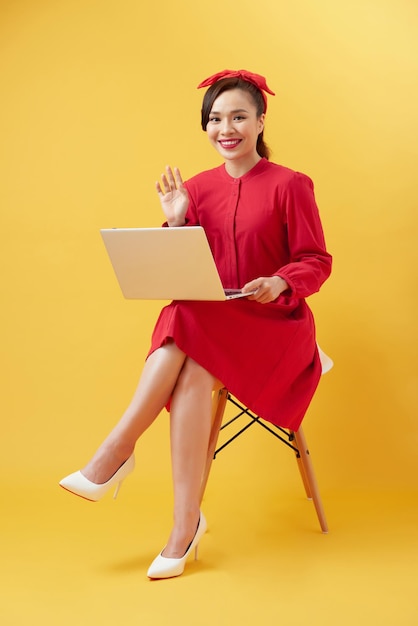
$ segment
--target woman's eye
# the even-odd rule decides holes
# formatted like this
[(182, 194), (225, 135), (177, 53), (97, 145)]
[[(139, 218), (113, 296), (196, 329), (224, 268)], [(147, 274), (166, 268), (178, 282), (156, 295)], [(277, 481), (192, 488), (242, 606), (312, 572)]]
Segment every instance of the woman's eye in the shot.
[(214, 117), (210, 117), (209, 120), (209, 122), (218, 122), (219, 120), (219, 118)]

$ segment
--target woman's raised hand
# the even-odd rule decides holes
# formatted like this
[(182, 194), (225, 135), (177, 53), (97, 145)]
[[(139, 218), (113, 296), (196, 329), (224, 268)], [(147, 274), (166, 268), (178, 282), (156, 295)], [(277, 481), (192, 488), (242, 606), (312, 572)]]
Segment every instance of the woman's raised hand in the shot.
[(189, 202), (188, 192), (184, 186), (180, 172), (177, 167), (172, 170), (170, 166), (166, 166), (166, 172), (161, 177), (161, 184), (158, 180), (156, 183), (156, 189), (160, 199), (161, 205), (169, 226), (183, 226), (185, 223), (185, 218)]

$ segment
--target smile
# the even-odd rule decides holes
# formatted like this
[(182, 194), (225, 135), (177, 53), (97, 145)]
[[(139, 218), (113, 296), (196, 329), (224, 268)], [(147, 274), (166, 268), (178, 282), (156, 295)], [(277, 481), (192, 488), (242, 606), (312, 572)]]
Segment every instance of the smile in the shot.
[(220, 140), (219, 142), (223, 148), (227, 149), (231, 149), (236, 147), (241, 141), (240, 139), (232, 139), (230, 140)]

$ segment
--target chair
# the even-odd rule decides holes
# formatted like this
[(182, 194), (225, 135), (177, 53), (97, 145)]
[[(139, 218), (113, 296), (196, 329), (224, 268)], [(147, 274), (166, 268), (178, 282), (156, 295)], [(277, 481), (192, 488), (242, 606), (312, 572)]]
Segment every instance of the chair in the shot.
[[(201, 498), (203, 498), (211, 467), (212, 462), (216, 457), (216, 455), (252, 425), (258, 424), (275, 436), (294, 451), (306, 494), (308, 499), (312, 500), (315, 507), (322, 533), (328, 533), (328, 526), (320, 495), (318, 486), (305, 436), (301, 426), (296, 432), (282, 428), (266, 422), (243, 405), (230, 394), (225, 387), (214, 393), (213, 401), (212, 426), (210, 435), (206, 465), (201, 484)], [(242, 416), (248, 416), (251, 420), (221, 446), (216, 448), (220, 431), (228, 427)], [(333, 361), (318, 347), (322, 368), (322, 374), (327, 373), (333, 366)], [(222, 424), (227, 401), (233, 404), (239, 411), (235, 416), (224, 424)]]

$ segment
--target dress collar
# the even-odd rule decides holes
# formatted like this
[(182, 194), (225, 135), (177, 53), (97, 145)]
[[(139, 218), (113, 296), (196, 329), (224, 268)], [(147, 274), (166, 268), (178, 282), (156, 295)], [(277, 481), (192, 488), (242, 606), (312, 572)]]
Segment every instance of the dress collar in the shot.
[(221, 165), (219, 169), (224, 179), (234, 183), (238, 181), (245, 181), (250, 179), (256, 176), (261, 173), (267, 169), (269, 163), (267, 159), (263, 157), (260, 161), (247, 172), (243, 176), (235, 178), (230, 175), (226, 170), (225, 164)]

